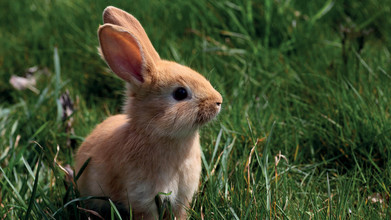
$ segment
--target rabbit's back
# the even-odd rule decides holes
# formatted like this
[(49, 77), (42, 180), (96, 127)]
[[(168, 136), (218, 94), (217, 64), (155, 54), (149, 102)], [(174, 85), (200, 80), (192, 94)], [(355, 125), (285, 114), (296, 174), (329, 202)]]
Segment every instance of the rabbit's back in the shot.
[(105, 196), (110, 192), (105, 192), (107, 187), (106, 184), (107, 180), (112, 178), (118, 174), (112, 169), (116, 162), (112, 161), (108, 161), (108, 159), (115, 157), (116, 148), (120, 146), (118, 142), (122, 139), (118, 137), (124, 134), (117, 132), (121, 126), (127, 123), (127, 116), (123, 114), (109, 117), (97, 126), (85, 140), (79, 149), (76, 155), (76, 173), (78, 173), (83, 165), (90, 159), (77, 182), (78, 188), (83, 195)]

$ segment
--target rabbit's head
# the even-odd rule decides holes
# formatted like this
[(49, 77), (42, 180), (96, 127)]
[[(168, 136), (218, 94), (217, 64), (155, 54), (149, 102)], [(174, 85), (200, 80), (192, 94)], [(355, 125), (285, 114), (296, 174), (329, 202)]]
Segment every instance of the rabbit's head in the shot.
[(222, 102), (222, 97), (202, 75), (187, 67), (174, 62), (162, 60), (152, 45), (143, 28), (136, 18), (126, 12), (114, 7), (109, 7), (103, 12), (104, 25), (100, 26), (98, 32), (100, 44), (101, 55), (115, 74), (127, 82), (127, 95), (125, 107), (125, 111), (131, 119), (134, 128), (142, 132), (146, 132), (152, 135), (176, 138), (185, 137), (194, 133), (200, 126), (213, 119), (219, 113)]

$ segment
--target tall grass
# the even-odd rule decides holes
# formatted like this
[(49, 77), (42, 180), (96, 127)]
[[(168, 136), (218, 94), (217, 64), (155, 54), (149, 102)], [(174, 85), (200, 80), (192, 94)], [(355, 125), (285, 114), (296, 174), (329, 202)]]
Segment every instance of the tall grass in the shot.
[[(69, 183), (65, 181), (66, 176), (59, 165), (73, 164), (73, 154), (92, 128), (106, 117), (121, 111), (123, 83), (112, 74), (98, 55), (96, 29), (101, 22), (101, 13), (106, 6), (112, 4), (134, 14), (142, 23), (161, 57), (188, 65), (205, 75), (224, 96), (223, 109), (218, 119), (201, 130), (203, 172), (199, 190), (189, 211), (192, 219), (348, 219), (390, 219), (391, 161), (391, 121), (390, 117), (391, 77), (390, 47), (391, 23), (389, 19), (391, 2), (378, 0), (362, 1), (259, 1), (243, 0), (221, 1), (76, 1), (0, 1), (0, 217), (7, 219), (29, 218), (38, 219), (83, 219), (88, 213), (83, 207), (84, 198), (80, 198)], [(9, 82), (11, 75), (25, 76), (26, 69), (38, 65), (36, 91), (14, 89)], [(68, 90), (75, 111), (67, 115), (60, 100)]]

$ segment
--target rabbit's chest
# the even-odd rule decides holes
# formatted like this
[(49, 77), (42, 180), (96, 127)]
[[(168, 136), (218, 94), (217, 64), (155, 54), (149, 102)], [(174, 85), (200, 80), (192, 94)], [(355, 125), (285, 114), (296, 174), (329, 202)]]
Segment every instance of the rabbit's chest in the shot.
[(190, 164), (185, 161), (178, 166), (180, 167), (175, 167), (175, 169), (171, 167), (166, 167), (158, 172), (157, 171), (155, 186), (155, 193), (154, 198), (157, 194), (162, 201), (168, 201), (172, 206), (176, 206), (176, 203), (184, 204), (188, 197), (193, 195), (195, 190), (198, 185), (198, 181), (199, 179), (197, 175), (193, 175), (194, 169)]
[(169, 202), (172, 207), (176, 207), (181, 204), (184, 205), (190, 202), (193, 195), (197, 189), (198, 185), (201, 168), (201, 163), (195, 158), (189, 158), (185, 160), (178, 166), (173, 167), (168, 165), (166, 166), (161, 166), (160, 169), (154, 171), (153, 178), (146, 178), (140, 179), (136, 182), (129, 179), (128, 185), (127, 187), (128, 197), (136, 203), (133, 205), (147, 207), (155, 204), (155, 197), (158, 195), (161, 201)]
[(185, 159), (170, 175), (164, 175), (164, 171), (160, 173), (158, 179), (159, 179), (157, 189), (158, 189), (158, 193), (161, 199), (169, 201), (172, 205), (176, 205), (178, 203), (183, 205), (191, 201), (191, 199), (198, 187), (201, 170), (201, 161), (194, 157)]
[(158, 182), (157, 182), (155, 194), (159, 196), (160, 200), (165, 201), (169, 201), (172, 206), (175, 206), (177, 201), (179, 200), (178, 195), (181, 190), (179, 186), (180, 178), (180, 174), (176, 173), (170, 177), (163, 174), (159, 174)]

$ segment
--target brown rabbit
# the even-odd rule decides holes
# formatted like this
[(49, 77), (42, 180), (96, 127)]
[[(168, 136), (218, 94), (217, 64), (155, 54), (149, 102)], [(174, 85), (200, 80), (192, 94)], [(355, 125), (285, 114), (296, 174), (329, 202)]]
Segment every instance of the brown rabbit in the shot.
[[(172, 209), (172, 214), (178, 219), (186, 219), (186, 210), (198, 186), (201, 169), (201, 157), (198, 128), (211, 120), (219, 113), (222, 101), (222, 97), (203, 76), (191, 69), (174, 62), (162, 60), (155, 50), (138, 20), (131, 15), (117, 8), (110, 6), (104, 10), (103, 15), (104, 25), (100, 26), (98, 32), (101, 54), (113, 72), (127, 83), (127, 95), (123, 114), (112, 116), (108, 118), (94, 129), (81, 146), (76, 155), (76, 172), (79, 172), (84, 163), (91, 157), (90, 161), (77, 182), (81, 196), (107, 196), (117, 205), (127, 211), (131, 208), (134, 219), (156, 219), (158, 215), (158, 208), (155, 202), (155, 196), (160, 193), (161, 198), (170, 202)], [(87, 205), (92, 209), (101, 210), (107, 204), (102, 200), (90, 200)]]

